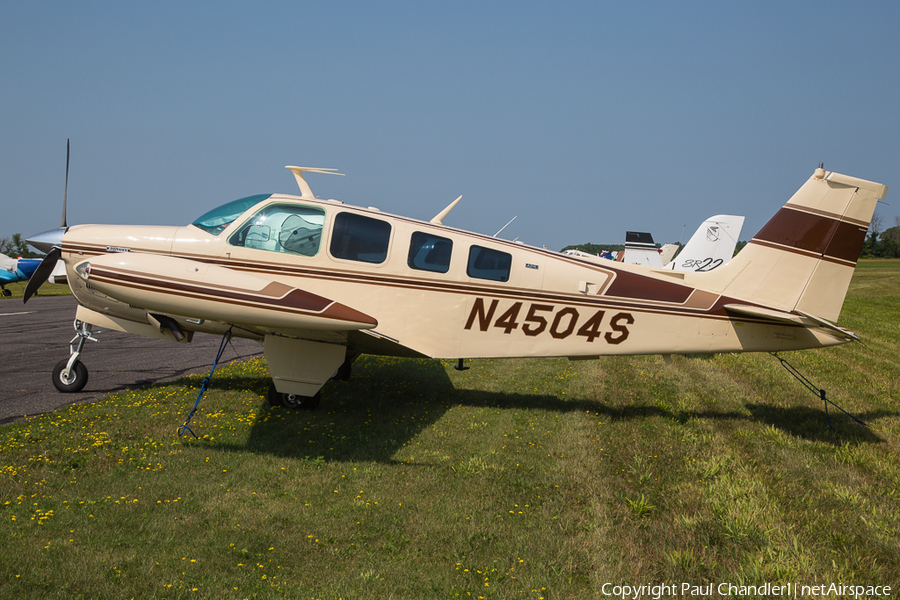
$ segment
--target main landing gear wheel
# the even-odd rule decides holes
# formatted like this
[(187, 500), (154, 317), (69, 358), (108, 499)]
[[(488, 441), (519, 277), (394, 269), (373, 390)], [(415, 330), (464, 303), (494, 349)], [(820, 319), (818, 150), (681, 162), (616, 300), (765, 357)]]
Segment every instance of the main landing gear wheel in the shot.
[(68, 376), (66, 376), (65, 371), (68, 363), (68, 359), (64, 359), (57, 363), (53, 370), (52, 378), (54, 385), (58, 391), (65, 393), (72, 393), (81, 391), (87, 382), (88, 378), (88, 371), (81, 361), (76, 360), (69, 371)]
[(339, 381), (346, 381), (350, 379), (352, 372), (352, 361), (347, 360), (339, 367), (333, 376), (332, 379)]
[(297, 410), (314, 410), (319, 407), (321, 398), (321, 392), (317, 392), (314, 396), (304, 396), (293, 394), (279, 393), (276, 389), (274, 382), (270, 382), (267, 397), (270, 406), (283, 406), (286, 408)]

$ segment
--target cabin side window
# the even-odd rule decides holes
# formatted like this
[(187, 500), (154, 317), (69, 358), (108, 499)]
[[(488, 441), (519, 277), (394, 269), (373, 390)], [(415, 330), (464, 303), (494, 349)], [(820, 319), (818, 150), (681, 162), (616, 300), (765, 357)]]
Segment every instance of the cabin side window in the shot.
[(307, 256), (315, 256), (319, 251), (326, 212), (322, 208), (292, 204), (271, 204), (260, 210), (233, 234), (228, 240), (230, 245)]
[(389, 246), (391, 231), (391, 226), (388, 222), (348, 212), (341, 212), (335, 218), (330, 247), (331, 255), (337, 258), (377, 264), (382, 263), (386, 260)]
[(479, 246), (474, 245), (470, 248), (467, 267), (467, 276), (474, 278), (505, 282), (509, 280), (512, 258), (511, 254)]
[(408, 257), (408, 266), (413, 269), (442, 273), (447, 273), (449, 269), (452, 250), (452, 241), (446, 238), (422, 232), (413, 232)]

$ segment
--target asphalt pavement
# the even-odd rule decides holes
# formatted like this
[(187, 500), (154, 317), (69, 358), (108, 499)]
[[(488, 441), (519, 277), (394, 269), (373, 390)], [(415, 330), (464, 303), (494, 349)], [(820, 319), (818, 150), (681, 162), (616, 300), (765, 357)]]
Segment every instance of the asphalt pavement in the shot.
[[(217, 336), (196, 334), (191, 343), (180, 344), (112, 331), (105, 331), (95, 335), (99, 343), (87, 341), (81, 359), (90, 374), (85, 388), (79, 393), (59, 393), (51, 381), (52, 370), (59, 361), (69, 356), (69, 343), (75, 334), (73, 323), (77, 304), (73, 296), (36, 297), (24, 305), (20, 299), (0, 299), (0, 425), (75, 404), (93, 401), (122, 390), (173, 380), (188, 374), (209, 372), (222, 340)], [(263, 354), (262, 346), (254, 341), (234, 337), (219, 364)]]

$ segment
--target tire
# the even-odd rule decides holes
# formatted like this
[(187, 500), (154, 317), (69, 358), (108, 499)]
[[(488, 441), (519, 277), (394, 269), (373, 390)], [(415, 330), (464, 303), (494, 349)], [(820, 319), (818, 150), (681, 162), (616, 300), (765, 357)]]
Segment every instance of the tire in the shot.
[(345, 361), (336, 371), (332, 378), (333, 380), (342, 381), (347, 381), (351, 378), (352, 370), (352, 363), (349, 361)]
[(87, 383), (88, 377), (88, 371), (81, 361), (76, 360), (72, 367), (68, 379), (63, 378), (63, 374), (69, 359), (64, 359), (54, 367), (52, 375), (53, 384), (59, 392), (66, 393), (73, 393), (81, 391)]
[(277, 392), (274, 382), (270, 382), (267, 398), (270, 406), (281, 406), (293, 410), (314, 410), (319, 407), (321, 398), (321, 392), (317, 392), (314, 396), (304, 396), (293, 394), (286, 394)]

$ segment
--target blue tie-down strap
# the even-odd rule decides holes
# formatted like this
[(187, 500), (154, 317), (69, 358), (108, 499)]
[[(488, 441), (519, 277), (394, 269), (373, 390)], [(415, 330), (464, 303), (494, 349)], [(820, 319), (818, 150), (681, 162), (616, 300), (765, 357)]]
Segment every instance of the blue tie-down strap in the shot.
[(185, 432), (189, 432), (197, 440), (197, 436), (188, 425), (198, 408), (200, 401), (204, 394), (216, 368), (218, 363), (222, 356), (226, 347), (232, 336), (232, 326), (223, 336), (216, 358), (209, 375), (202, 380), (200, 390), (194, 405), (189, 414), (184, 424), (178, 430), (178, 437), (184, 436)]

